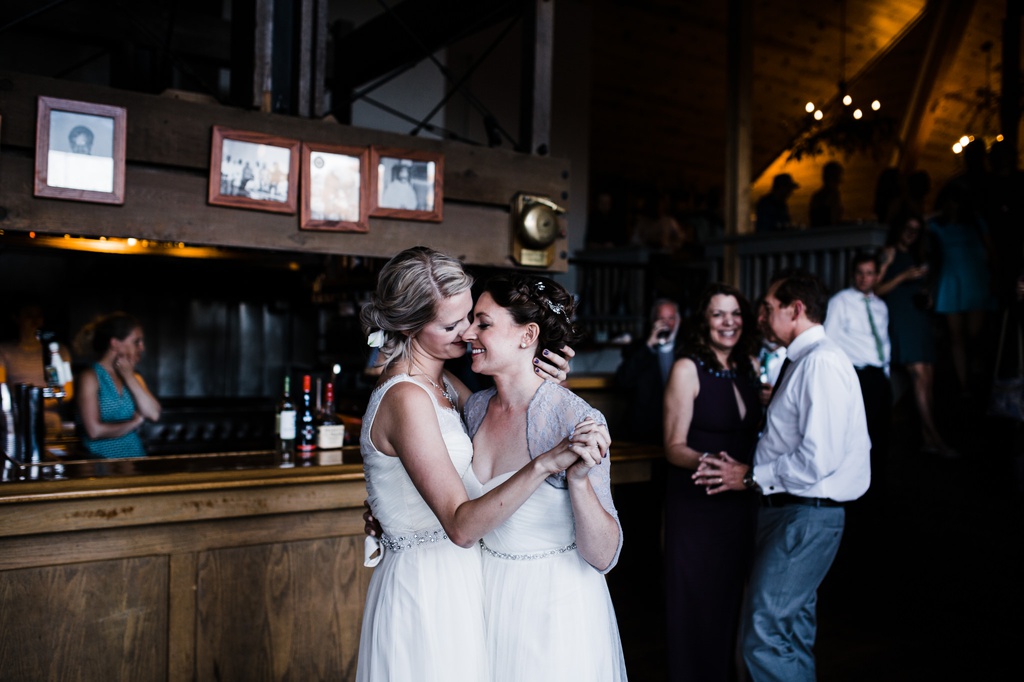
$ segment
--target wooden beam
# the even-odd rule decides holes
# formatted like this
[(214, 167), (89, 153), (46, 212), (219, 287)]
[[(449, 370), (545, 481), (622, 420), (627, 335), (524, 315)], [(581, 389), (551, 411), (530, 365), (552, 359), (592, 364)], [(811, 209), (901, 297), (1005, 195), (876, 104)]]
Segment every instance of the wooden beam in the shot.
[(943, 83), (960, 47), (975, 4), (974, 0), (930, 0), (925, 10), (930, 16), (931, 24), (927, 46), (899, 129), (899, 139), (903, 141), (903, 148), (894, 150), (891, 164), (906, 172), (916, 169), (922, 151), (926, 145), (935, 123), (938, 108), (933, 102), (938, 87)]
[[(728, 10), (728, 88), (725, 195), (725, 235), (730, 236), (749, 232), (751, 168), (751, 134), (752, 120), (751, 113), (753, 58), (753, 39), (752, 0), (730, 0)], [(736, 256), (732, 247), (727, 245), (723, 261), (723, 281), (736, 286), (740, 282)]]
[(1000, 112), (1001, 129), (1008, 148), (1013, 152), (1013, 167), (1018, 168), (1019, 153), (1018, 149), (1019, 139), (1019, 127), (1021, 116), (1021, 80), (1021, 23), (1024, 12), (1024, 0), (1006, 0), (1007, 9), (1002, 32), (1002, 54)]
[(533, 154), (546, 155), (550, 150), (552, 71), (554, 32), (554, 0), (534, 0), (528, 1), (523, 34), (523, 48), (519, 150)]
[(317, 0), (299, 0), (299, 40), (294, 51), (298, 56), (298, 73), (296, 86), (297, 98), (295, 113), (301, 117), (309, 117), (311, 110), (314, 72), (313, 59), (316, 48), (315, 43), (317, 14), (315, 5)]
[(490, 0), (484, 3), (477, 0), (406, 0), (402, 2), (388, 2), (389, 9), (350, 32), (336, 42), (334, 51), (335, 73), (335, 92), (347, 93), (357, 86), (365, 84), (403, 67), (417, 63), (455, 41), (495, 24), (519, 11), (520, 0)]
[(327, 114), (326, 100), (327, 68), (327, 46), (329, 34), (329, 27), (328, 0), (315, 0), (315, 10), (312, 63), (312, 88), (311, 115), (316, 118), (320, 118)]

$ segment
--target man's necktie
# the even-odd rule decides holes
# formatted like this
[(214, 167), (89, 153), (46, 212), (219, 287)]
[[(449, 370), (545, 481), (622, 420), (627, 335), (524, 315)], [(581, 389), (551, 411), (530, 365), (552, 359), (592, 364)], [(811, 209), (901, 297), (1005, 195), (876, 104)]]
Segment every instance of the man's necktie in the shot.
[[(772, 390), (768, 403), (773, 399), (791, 362), (790, 358), (786, 357), (783, 362), (774, 384)], [(765, 405), (758, 428), (759, 437), (765, 431), (767, 420), (767, 411), (768, 405)]]
[(864, 296), (864, 300), (867, 311), (868, 319), (873, 337), (874, 337), (879, 363), (884, 366), (885, 362), (884, 356), (883, 343), (878, 331), (872, 314), (870, 300), (869, 296)]
[(776, 380), (772, 388), (772, 391), (769, 400), (769, 405), (774, 396), (783, 378), (787, 369), (791, 363), (790, 357), (786, 357), (783, 362)]

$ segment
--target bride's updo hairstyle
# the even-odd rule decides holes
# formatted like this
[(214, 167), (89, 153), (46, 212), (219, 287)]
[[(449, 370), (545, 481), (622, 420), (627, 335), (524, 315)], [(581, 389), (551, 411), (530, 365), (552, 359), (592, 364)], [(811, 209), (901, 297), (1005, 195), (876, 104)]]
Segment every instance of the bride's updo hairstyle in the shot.
[(398, 359), (408, 357), (410, 339), (435, 318), (440, 302), (470, 289), (474, 279), (465, 272), (459, 260), (424, 246), (418, 246), (404, 250), (388, 261), (379, 273), (377, 287), (370, 300), (361, 310), (360, 320), (369, 344), (380, 349), (381, 361), (388, 364)]
[(499, 306), (509, 311), (516, 324), (523, 325), (533, 322), (537, 324), (540, 330), (537, 357), (546, 349), (558, 353), (563, 346), (575, 343), (581, 336), (572, 323), (576, 303), (571, 295), (563, 286), (548, 278), (528, 275), (512, 274), (492, 277), (484, 284), (483, 291), (489, 294)]

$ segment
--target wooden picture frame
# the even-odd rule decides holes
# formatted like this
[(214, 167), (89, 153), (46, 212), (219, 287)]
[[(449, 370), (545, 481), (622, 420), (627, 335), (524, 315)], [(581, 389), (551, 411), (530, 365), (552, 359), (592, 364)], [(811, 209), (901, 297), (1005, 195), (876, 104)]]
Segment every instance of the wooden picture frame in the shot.
[(300, 229), (309, 230), (355, 232), (368, 232), (369, 198), (369, 148), (303, 142), (301, 153), (301, 184)]
[(34, 183), (34, 196), (121, 205), (125, 195), (126, 109), (115, 106), (40, 96), (37, 103), (36, 144)]
[(444, 158), (442, 153), (426, 151), (372, 146), (370, 163), (371, 183), (370, 192), (370, 216), (441, 222), (443, 214), (443, 186)]
[(213, 126), (208, 197), (208, 203), (215, 205), (290, 214), (297, 213), (298, 198), (300, 141), (252, 131), (233, 130), (220, 126)]

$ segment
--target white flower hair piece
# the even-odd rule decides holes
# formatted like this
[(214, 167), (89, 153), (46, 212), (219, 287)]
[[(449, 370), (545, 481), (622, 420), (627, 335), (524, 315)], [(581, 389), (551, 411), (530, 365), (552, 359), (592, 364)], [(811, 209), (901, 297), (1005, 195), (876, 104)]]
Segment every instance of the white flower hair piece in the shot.
[(377, 329), (368, 335), (367, 340), (368, 347), (379, 348), (385, 344), (385, 332), (381, 329)]

